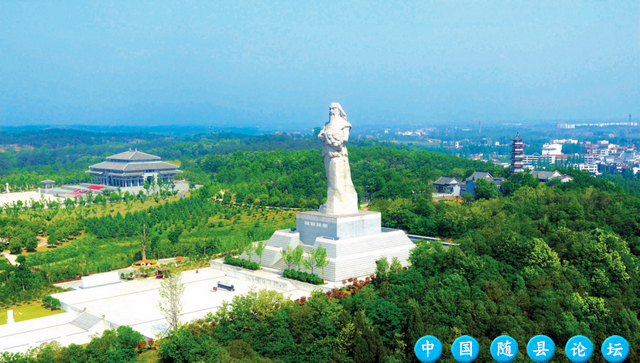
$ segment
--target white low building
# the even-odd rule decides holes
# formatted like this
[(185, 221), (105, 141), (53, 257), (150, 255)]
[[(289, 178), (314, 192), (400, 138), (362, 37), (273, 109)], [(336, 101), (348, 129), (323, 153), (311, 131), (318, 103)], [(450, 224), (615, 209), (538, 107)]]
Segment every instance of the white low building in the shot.
[(598, 170), (597, 164), (594, 164), (583, 163), (579, 164), (575, 164), (574, 167), (582, 171), (582, 170), (586, 170), (590, 173), (595, 174), (599, 171)]
[(536, 153), (532, 154), (534, 155), (523, 155), (523, 163), (526, 165), (549, 164), (554, 164), (556, 161), (556, 155), (551, 154), (547, 154), (543, 155)]
[(542, 150), (542, 155), (562, 155), (562, 144), (553, 143), (551, 144), (544, 144)]

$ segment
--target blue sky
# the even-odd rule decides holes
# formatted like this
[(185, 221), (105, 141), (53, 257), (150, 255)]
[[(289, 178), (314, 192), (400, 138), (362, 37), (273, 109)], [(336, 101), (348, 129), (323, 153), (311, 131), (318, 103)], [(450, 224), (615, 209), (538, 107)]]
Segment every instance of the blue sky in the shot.
[(375, 124), (449, 122), (480, 122), (623, 118), (640, 116), (640, 1), (427, 1), (405, 2), (373, 1), (334, 2), (330, 1), (173, 1), (135, 2), (50, 1), (4, 1), (0, 6), (0, 125), (39, 124), (98, 124), (113, 125), (204, 124), (217, 126), (308, 127), (325, 123), (330, 102), (340, 102), (353, 123)]

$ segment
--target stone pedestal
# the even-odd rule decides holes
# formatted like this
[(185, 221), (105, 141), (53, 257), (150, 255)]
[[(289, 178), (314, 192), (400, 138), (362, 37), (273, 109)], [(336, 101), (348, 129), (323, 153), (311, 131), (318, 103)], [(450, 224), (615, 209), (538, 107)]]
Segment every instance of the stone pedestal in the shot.
[(299, 233), (301, 242), (310, 245), (314, 245), (317, 237), (321, 237), (333, 239), (345, 239), (377, 234), (381, 233), (381, 213), (377, 212), (361, 211), (345, 215), (331, 215), (313, 211), (311, 212), (304, 212), (296, 214), (296, 229)]
[[(287, 267), (282, 260), (282, 252), (288, 247), (295, 248), (300, 245), (306, 253), (321, 246), (326, 249), (329, 264), (324, 270), (324, 276), (327, 281), (340, 281), (353, 277), (360, 277), (375, 274), (376, 263), (381, 257), (386, 257), (390, 263), (395, 256), (403, 266), (407, 266), (409, 254), (414, 245), (402, 230), (381, 229), (381, 216), (380, 212), (359, 211), (353, 214), (336, 216), (317, 212), (303, 212), (297, 214), (297, 228), (293, 230), (284, 230), (276, 231), (268, 241), (261, 260), (262, 266), (280, 269)], [(261, 261), (255, 254), (250, 257), (244, 253), (241, 257), (257, 262)], [(317, 275), (322, 276), (322, 271), (316, 271)]]
[(8, 310), (7, 313), (7, 324), (11, 324), (15, 323), (15, 321), (13, 315), (13, 310)]
[[(402, 266), (407, 266), (410, 250), (414, 247), (413, 243), (402, 230), (390, 230), (377, 234), (338, 240), (334, 240), (320, 237), (316, 241), (314, 248), (321, 246), (327, 249), (327, 255), (329, 259), (329, 264), (324, 270), (325, 280), (330, 281), (341, 281), (353, 277), (360, 277), (374, 274), (376, 269), (376, 262), (385, 256), (390, 264), (393, 258), (397, 257)], [(322, 276), (321, 272), (317, 272), (318, 276)]]

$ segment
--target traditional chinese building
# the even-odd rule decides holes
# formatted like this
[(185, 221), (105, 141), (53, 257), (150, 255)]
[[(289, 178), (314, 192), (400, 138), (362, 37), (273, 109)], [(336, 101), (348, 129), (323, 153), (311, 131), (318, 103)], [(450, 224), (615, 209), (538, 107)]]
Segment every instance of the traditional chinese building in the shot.
[(511, 166), (511, 174), (520, 173), (518, 172), (523, 172), (523, 168), (524, 164), (523, 162), (524, 154), (523, 148), (524, 146), (523, 139), (519, 137), (518, 133), (515, 138), (512, 139), (512, 146), (511, 144), (512, 149)]
[(95, 183), (111, 186), (124, 187), (143, 186), (145, 181), (162, 181), (162, 183), (172, 183), (175, 179), (175, 175), (182, 172), (176, 165), (165, 162), (159, 157), (135, 150), (130, 150), (122, 153), (107, 157), (107, 161), (89, 166), (89, 170), (85, 172), (93, 175)]
[(437, 193), (453, 194), (460, 197), (460, 188), (462, 183), (454, 177), (441, 176), (438, 180), (432, 183)]

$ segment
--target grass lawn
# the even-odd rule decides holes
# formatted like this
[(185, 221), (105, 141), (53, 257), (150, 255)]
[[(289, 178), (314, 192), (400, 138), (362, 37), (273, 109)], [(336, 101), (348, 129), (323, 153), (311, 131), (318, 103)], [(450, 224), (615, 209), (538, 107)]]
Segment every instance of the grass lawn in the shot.
[[(13, 308), (14, 320), (18, 322), (37, 318), (64, 313), (64, 311), (59, 309), (54, 311), (43, 307), (39, 304), (33, 304), (35, 305), (30, 305)], [(0, 325), (6, 324), (7, 320), (7, 310), (3, 308), (0, 312)]]
[(149, 349), (138, 355), (135, 361), (136, 362), (142, 362), (146, 363), (159, 362), (160, 360), (158, 354), (158, 352), (154, 349)]

